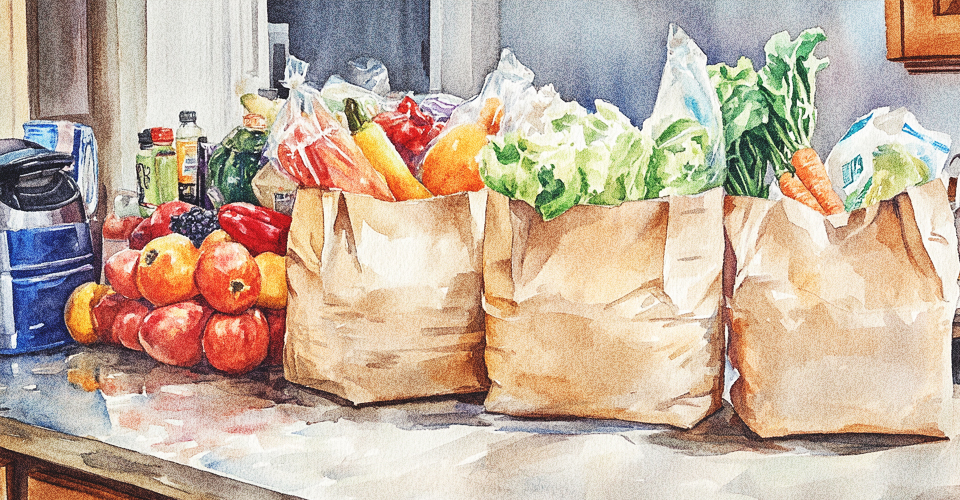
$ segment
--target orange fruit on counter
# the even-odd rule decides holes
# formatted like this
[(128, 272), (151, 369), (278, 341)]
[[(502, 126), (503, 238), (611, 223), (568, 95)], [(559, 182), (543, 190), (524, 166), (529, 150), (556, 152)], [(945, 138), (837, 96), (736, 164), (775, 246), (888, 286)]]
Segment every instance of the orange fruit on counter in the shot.
[(210, 233), (203, 241), (199, 249), (201, 253), (207, 248), (215, 243), (222, 242), (230, 242), (234, 241), (232, 237), (225, 231), (221, 229), (217, 229)]
[(93, 282), (87, 282), (75, 288), (68, 298), (64, 310), (64, 320), (69, 333), (74, 340), (82, 344), (89, 344), (99, 340), (93, 313), (93, 309), (103, 297), (112, 291), (111, 287)]
[(265, 252), (256, 256), (255, 260), (260, 269), (261, 277), (261, 285), (259, 297), (256, 302), (257, 306), (270, 309), (285, 309), (287, 304), (287, 287), (285, 258), (275, 253)]
[(177, 233), (173, 233), (155, 239), (146, 244), (142, 250), (136, 273), (137, 287), (144, 298), (157, 306), (163, 306), (187, 300), (199, 294), (194, 282), (194, 275), (200, 252), (187, 237)]

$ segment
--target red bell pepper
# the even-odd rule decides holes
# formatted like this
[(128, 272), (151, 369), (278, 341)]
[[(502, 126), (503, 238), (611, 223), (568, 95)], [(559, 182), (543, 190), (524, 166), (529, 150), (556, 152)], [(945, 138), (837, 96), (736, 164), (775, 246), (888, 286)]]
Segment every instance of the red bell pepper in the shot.
[(415, 174), (416, 159), (423, 151), (433, 138), (440, 134), (444, 124), (440, 122), (435, 122), (433, 118), (421, 111), (415, 101), (406, 95), (400, 102), (396, 111), (379, 113), (372, 120), (381, 126), (406, 163), (411, 172)]
[(292, 222), (291, 217), (267, 208), (253, 205), (249, 203), (239, 202), (227, 204), (221, 207), (218, 213), (218, 220), (221, 227), (230, 237), (243, 245), (254, 255), (266, 252), (271, 252), (282, 256), (286, 254), (289, 229)]

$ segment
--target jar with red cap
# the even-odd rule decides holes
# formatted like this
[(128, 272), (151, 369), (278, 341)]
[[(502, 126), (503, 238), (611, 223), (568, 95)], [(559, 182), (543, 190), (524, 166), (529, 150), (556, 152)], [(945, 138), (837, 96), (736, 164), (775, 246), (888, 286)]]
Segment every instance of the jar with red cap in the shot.
[(172, 128), (156, 127), (151, 129), (151, 135), (154, 145), (154, 177), (157, 181), (157, 188), (159, 203), (178, 200), (179, 194), (179, 177), (176, 152), (173, 146), (174, 135)]

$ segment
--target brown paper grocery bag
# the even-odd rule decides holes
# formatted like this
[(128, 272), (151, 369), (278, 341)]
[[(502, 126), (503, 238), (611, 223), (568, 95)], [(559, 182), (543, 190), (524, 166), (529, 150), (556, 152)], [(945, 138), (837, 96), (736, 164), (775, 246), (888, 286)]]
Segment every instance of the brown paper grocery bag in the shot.
[(486, 192), (470, 193), (406, 202), (383, 202), (367, 196), (302, 188), (296, 198), (288, 244), (287, 267), (289, 285), (284, 370), (287, 380), (339, 395), (355, 404), (486, 390), (488, 384), (483, 363), (482, 262), (483, 229)]
[(717, 188), (701, 195), (625, 203), (618, 207), (577, 206), (547, 223), (527, 204), (491, 192), (488, 199), (484, 267), (487, 337), (486, 360), (492, 387), (484, 404), (489, 411), (522, 416), (569, 416), (621, 419), (689, 428), (721, 406), (724, 337), (720, 315), (723, 256), (722, 191)]
[(952, 394), (951, 355), (951, 325), (960, 289), (956, 278), (960, 269), (953, 218), (942, 182), (936, 180), (873, 206), (826, 218), (792, 200), (774, 201), (730, 196), (725, 202), (725, 222), (736, 265), (730, 300), (730, 360), (741, 376), (731, 388), (731, 401), (739, 417), (757, 434), (764, 437), (809, 433), (865, 432), (944, 436)]

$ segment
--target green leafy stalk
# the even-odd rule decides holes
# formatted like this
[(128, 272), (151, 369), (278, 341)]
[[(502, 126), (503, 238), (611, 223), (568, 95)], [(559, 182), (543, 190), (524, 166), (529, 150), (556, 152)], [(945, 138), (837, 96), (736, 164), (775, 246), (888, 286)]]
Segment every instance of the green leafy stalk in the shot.
[(770, 186), (765, 180), (768, 164), (772, 166), (775, 176), (792, 170), (790, 159), (795, 151), (809, 146), (816, 119), (816, 111), (814, 104), (816, 72), (826, 67), (829, 60), (816, 58), (812, 54), (817, 44), (825, 39), (824, 33), (818, 27), (804, 31), (793, 41), (786, 32), (776, 34), (765, 44), (766, 64), (757, 72), (748, 58), (742, 56), (734, 68), (722, 63), (707, 67), (721, 103), (728, 165), (728, 176), (724, 186), (729, 194), (766, 198)]
[[(785, 139), (785, 145), (794, 148), (785, 155), (789, 159), (793, 152), (804, 147), (810, 147), (816, 120), (817, 111), (814, 105), (816, 72), (827, 67), (829, 62), (827, 58), (820, 59), (812, 55), (817, 44), (827, 38), (820, 28), (804, 30), (796, 39), (791, 41), (788, 32), (777, 33), (765, 44), (766, 64), (759, 72), (760, 82), (766, 93), (770, 107), (771, 121), (777, 126), (779, 135)], [(783, 171), (793, 171), (788, 160), (777, 169), (779, 174)]]

